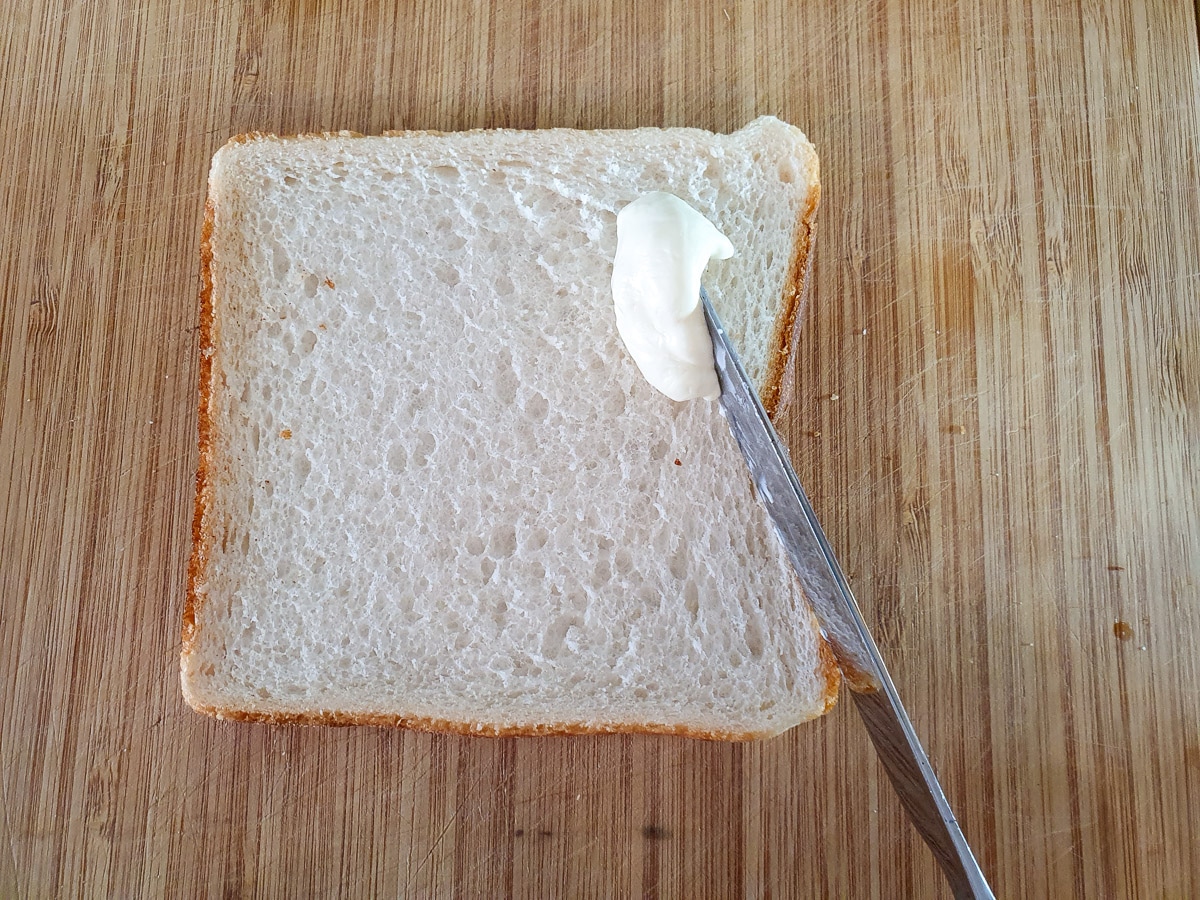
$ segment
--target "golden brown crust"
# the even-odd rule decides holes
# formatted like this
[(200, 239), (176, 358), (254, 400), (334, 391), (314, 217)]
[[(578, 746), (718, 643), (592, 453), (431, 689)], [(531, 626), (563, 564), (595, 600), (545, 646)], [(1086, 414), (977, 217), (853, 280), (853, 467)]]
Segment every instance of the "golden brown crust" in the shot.
[[(824, 705), (822, 710), (822, 714), (829, 711), (836, 705), (843, 674), (830, 645), (822, 636), (819, 641), (818, 652), (819, 659), (818, 668), (818, 673), (825, 682), (826, 688), (823, 698)], [(814, 615), (814, 627), (818, 626)]]
[[(840, 672), (848, 688), (855, 693), (872, 693), (880, 690), (880, 683), (873, 674), (860, 669), (848, 659), (839, 666)], [(834, 651), (830, 648), (831, 656)]]
[[(509, 725), (493, 723), (474, 723), (431, 717), (378, 713), (354, 713), (332, 710), (292, 712), (235, 709), (194, 703), (189, 699), (189, 703), (195, 711), (225, 720), (286, 725), (327, 726), (363, 726), (394, 727), (426, 732), (488, 737), (555, 736), (575, 736), (601, 734), (662, 734), (702, 740), (742, 742), (769, 738), (789, 729), (790, 725), (779, 731), (745, 731), (712, 729), (659, 723), (620, 724), (616, 723), (560, 723), (529, 725)], [(837, 699), (836, 664), (831, 698), (827, 694), (825, 706), (813, 718), (829, 710)]]
[(818, 182), (811, 189), (796, 228), (796, 239), (782, 296), (782, 303), (771, 340), (767, 369), (761, 393), (762, 405), (773, 420), (779, 403), (783, 381), (798, 332), (800, 316), (807, 304), (815, 238), (815, 215), (820, 201), (820, 186)]
[(205, 215), (201, 238), (201, 280), (199, 336), (199, 397), (198, 430), (199, 459), (196, 476), (196, 494), (192, 530), (192, 554), (189, 562), (187, 594), (183, 618), (183, 657), (190, 653), (196, 634), (196, 615), (201, 602), (198, 589), (207, 567), (210, 554), (210, 535), (205, 523), (211, 497), (211, 476), (214, 449), (213, 422), (211, 413), (214, 340), (213, 280), (212, 275), (212, 236), (215, 219), (215, 204), (210, 194), (205, 205)]

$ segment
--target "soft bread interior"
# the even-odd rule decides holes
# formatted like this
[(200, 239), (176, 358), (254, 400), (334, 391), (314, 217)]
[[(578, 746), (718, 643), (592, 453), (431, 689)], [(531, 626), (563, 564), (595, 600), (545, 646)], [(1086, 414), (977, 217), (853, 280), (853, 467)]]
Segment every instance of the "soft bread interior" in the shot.
[(183, 658), (184, 693), (195, 707), (218, 714), (347, 721), (387, 719), (497, 732), (553, 730), (672, 730), (714, 736), (771, 734), (825, 711), (832, 702), (837, 676), (715, 401), (672, 402), (646, 385), (617, 337), (608, 288), (618, 208), (648, 190), (669, 190), (690, 202), (735, 241), (737, 257), (710, 266), (705, 282), (752, 374), (764, 386), (795, 267), (794, 246), (815, 201), (816, 158), (802, 134), (777, 120), (763, 119), (728, 137), (691, 130), (497, 132), (383, 137), (259, 138), (232, 143), (217, 154), (211, 176), (211, 370), (201, 413), (209, 424), (191, 616)]

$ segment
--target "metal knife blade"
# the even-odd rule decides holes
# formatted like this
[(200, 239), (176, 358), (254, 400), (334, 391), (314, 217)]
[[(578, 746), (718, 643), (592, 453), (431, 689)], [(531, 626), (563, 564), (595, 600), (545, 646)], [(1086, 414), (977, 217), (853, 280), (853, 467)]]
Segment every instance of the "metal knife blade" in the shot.
[(755, 484), (837, 660), (878, 755), (913, 824), (933, 852), (957, 898), (994, 898), (993, 894), (967, 842), (908, 717), (833, 551), (791, 466), (789, 456), (772, 425), (703, 287), (701, 299), (714, 349), (717, 373), (722, 392), (720, 400), (734, 435), (743, 452)]

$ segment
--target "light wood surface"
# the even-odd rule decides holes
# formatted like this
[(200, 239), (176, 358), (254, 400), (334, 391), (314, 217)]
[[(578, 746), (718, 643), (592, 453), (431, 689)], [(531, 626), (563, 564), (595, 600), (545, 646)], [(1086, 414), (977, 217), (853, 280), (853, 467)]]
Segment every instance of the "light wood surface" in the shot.
[(23, 0), (0, 5), (0, 377), (0, 896), (631, 896), (920, 897), (945, 895), (933, 861), (903, 817), (847, 698), (829, 717), (765, 744), (727, 745), (648, 737), (505, 740), (224, 724), (192, 714), (179, 697), (177, 659), (194, 471), (198, 242), (208, 158), (229, 135), (247, 130), (686, 125), (728, 130), (772, 112), (804, 128), (822, 152), (824, 186), (813, 304), (805, 318), (786, 428), (795, 459), (957, 812), (1002, 897), (1200, 897), (1200, 493), (1194, 468), (1200, 449), (1200, 60), (1193, 4), (1160, 0), (959, 0), (829, 0), (693, 3), (250, 0)]

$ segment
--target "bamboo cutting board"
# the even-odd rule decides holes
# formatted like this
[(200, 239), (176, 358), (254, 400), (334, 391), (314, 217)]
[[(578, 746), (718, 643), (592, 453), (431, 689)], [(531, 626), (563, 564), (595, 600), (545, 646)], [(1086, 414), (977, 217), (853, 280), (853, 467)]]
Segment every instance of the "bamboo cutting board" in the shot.
[(1200, 580), (1196, 455), (1200, 445), (1200, 58), (1193, 6), (1164, 0), (960, 0), (829, 0), (693, 3), (251, 0), (23, 0), (0, 8), (0, 108), (8, 130), (0, 162), (0, 896), (633, 896), (920, 897), (946, 895), (932, 860), (901, 814), (848, 699), (828, 717), (766, 743), (734, 745), (632, 736), (506, 740), (217, 723), (191, 713), (179, 697), (177, 662), (194, 475), (198, 242), (208, 158), (230, 134), (251, 130), (690, 125), (728, 131), (765, 112), (801, 125), (822, 151), (824, 191), (812, 308), (806, 314), (785, 428), (795, 460), (980, 860), (1001, 896), (1200, 897)]

